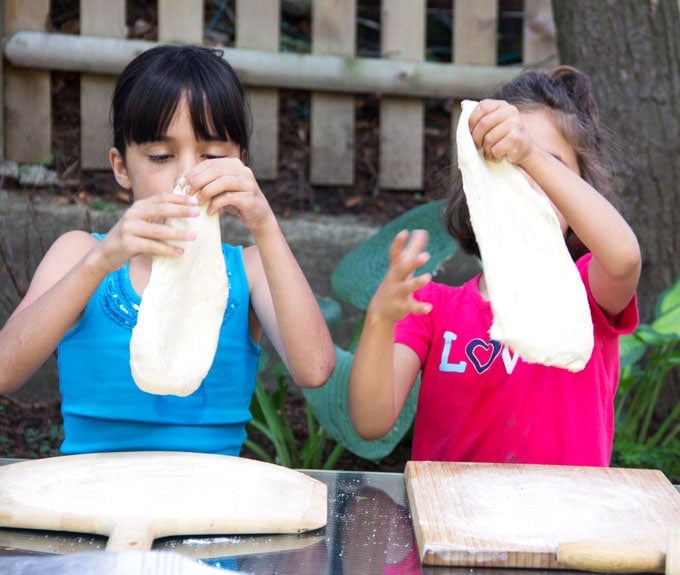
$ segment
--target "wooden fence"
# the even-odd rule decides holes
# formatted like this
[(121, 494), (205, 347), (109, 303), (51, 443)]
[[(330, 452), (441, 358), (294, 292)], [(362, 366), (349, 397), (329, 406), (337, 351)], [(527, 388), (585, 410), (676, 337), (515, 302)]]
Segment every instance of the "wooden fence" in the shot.
[[(424, 104), (426, 98), (480, 98), (491, 85), (512, 77), (520, 67), (498, 66), (497, 52), (500, 0), (450, 0), (452, 27), (451, 63), (426, 61), (427, 0), (381, 0), (380, 5), (380, 58), (356, 57), (357, 0), (311, 0), (311, 52), (303, 53), (280, 52), (281, 0), (237, 0), (235, 4), (235, 42), (224, 51), (248, 88), (254, 120), (252, 145), (254, 168), (260, 180), (276, 179), (279, 156), (278, 141), (279, 88), (296, 88), (310, 91), (309, 180), (314, 185), (353, 185), (355, 150), (355, 96), (365, 92), (379, 95), (379, 184), (382, 189), (421, 190), (423, 179)], [(110, 146), (109, 103), (115, 76), (130, 58), (154, 42), (126, 39), (126, 2), (122, 0), (80, 0), (79, 36), (49, 33), (47, 27), (50, 0), (4, 0), (2, 18), (4, 55), (2, 71), (3, 159), (30, 164), (51, 156), (52, 140), (50, 69), (80, 72), (81, 169), (108, 169), (107, 152)], [(523, 18), (522, 66), (555, 64), (556, 52), (550, 0), (526, 0), (505, 3), (519, 8), (517, 17)], [(206, 43), (204, 27), (204, 0), (157, 0), (157, 41)]]

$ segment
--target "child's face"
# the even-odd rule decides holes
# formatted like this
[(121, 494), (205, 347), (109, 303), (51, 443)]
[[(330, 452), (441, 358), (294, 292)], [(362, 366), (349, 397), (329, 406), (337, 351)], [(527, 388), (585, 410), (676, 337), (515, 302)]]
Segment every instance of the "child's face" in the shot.
[[(573, 147), (562, 134), (551, 114), (547, 110), (539, 109), (520, 113), (525, 128), (536, 144), (555, 157), (573, 171), (580, 175), (577, 156)], [(563, 233), (566, 233), (567, 225), (566, 221), (562, 215), (551, 203), (560, 223)], [(534, 189), (545, 196), (543, 191), (534, 180), (525, 173), (526, 177)]]
[(126, 150), (125, 167), (136, 200), (158, 193), (172, 191), (179, 178), (200, 162), (207, 159), (227, 157), (241, 157), (240, 146), (232, 142), (221, 140), (200, 141), (195, 138), (188, 107), (184, 98), (179, 103), (163, 140), (141, 144), (131, 143)]

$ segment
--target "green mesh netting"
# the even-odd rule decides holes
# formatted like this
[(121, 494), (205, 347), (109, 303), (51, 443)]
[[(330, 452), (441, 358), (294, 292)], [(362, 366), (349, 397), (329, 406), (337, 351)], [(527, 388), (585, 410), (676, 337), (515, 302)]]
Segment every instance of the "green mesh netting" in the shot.
[(348, 389), (349, 375), (353, 359), (353, 354), (336, 346), (337, 360), (336, 367), (329, 381), (323, 387), (314, 389), (303, 388), (302, 391), (320, 425), (340, 444), (353, 453), (365, 459), (376, 461), (390, 454), (409, 429), (415, 413), (418, 389), (418, 384), (412, 390), (399, 418), (390, 432), (385, 436), (377, 440), (366, 441), (359, 437), (351, 423), (348, 404)]
[(338, 298), (354, 305), (365, 311), (375, 290), (387, 271), (389, 246), (397, 233), (402, 230), (427, 229), (430, 237), (427, 249), (431, 256), (430, 260), (415, 273), (419, 274), (426, 272), (436, 274), (444, 263), (454, 255), (457, 245), (447, 232), (442, 220), (443, 201), (425, 203), (407, 212), (383, 226), (377, 233), (345, 255), (334, 270), (331, 279), (331, 285)]

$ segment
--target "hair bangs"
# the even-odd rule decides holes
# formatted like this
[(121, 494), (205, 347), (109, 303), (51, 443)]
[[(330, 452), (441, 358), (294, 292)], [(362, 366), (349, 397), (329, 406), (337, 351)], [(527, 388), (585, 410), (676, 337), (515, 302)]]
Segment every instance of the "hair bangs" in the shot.
[(244, 90), (234, 70), (222, 56), (220, 51), (197, 46), (160, 46), (142, 53), (125, 68), (117, 83), (112, 102), (111, 113), (114, 135), (114, 145), (124, 156), (128, 145), (132, 143), (141, 144), (164, 139), (182, 98), (186, 100), (195, 137), (200, 140), (220, 140), (233, 142), (243, 151), (248, 151), (251, 120), (250, 112)]
[(155, 141), (159, 141), (164, 138), (182, 95), (182, 84), (175, 82), (168, 82), (167, 78), (152, 78), (144, 88), (136, 90), (135, 98), (128, 101), (128, 109), (124, 115), (125, 121), (123, 128), (123, 136), (127, 144), (133, 143), (140, 144)]
[(185, 82), (185, 90), (193, 129), (198, 140), (228, 140), (238, 145), (242, 151), (248, 151), (249, 128), (247, 120), (248, 114), (244, 93), (238, 88), (238, 84), (225, 72), (216, 76), (213, 70), (209, 70), (200, 66), (195, 66), (189, 72), (192, 77)]

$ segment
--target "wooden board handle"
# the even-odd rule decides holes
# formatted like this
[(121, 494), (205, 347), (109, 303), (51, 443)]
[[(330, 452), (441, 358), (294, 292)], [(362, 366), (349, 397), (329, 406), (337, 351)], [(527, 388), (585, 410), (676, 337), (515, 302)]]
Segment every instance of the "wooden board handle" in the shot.
[(668, 537), (666, 553), (666, 575), (680, 575), (680, 523), (670, 529)]
[(130, 523), (123, 523), (115, 526), (113, 531), (109, 537), (106, 547), (106, 551), (122, 551), (137, 550), (146, 551), (151, 550), (155, 537), (153, 530), (149, 524)]
[(570, 542), (560, 544), (557, 549), (557, 561), (560, 566), (571, 569), (607, 573), (664, 572), (666, 560), (665, 554), (657, 550), (613, 543), (585, 541), (586, 542)]

